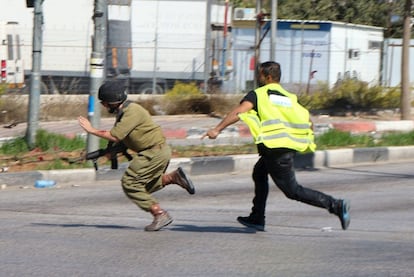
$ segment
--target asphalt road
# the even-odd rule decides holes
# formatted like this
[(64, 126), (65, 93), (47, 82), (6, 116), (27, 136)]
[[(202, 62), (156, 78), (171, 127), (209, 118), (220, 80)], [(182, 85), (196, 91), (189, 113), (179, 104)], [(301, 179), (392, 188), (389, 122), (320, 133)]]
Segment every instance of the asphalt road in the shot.
[(414, 276), (414, 174), (412, 170), (414, 163), (401, 164), (378, 164), (373, 166), (321, 169), (314, 171), (298, 171), (298, 180), (304, 185), (321, 190), (334, 196), (350, 198), (352, 204), (350, 229), (346, 231), (341, 230), (339, 220), (325, 211), (288, 199), (272, 184), (268, 200), (266, 232), (256, 232), (237, 223), (236, 216), (248, 214), (251, 206), (252, 188), (249, 171), (225, 175), (193, 176), (197, 191), (193, 197), (178, 187), (168, 187), (155, 195), (174, 218), (174, 222), (163, 231), (151, 233), (143, 231), (144, 226), (150, 223), (151, 217), (138, 209), (125, 198), (117, 181), (86, 182), (81, 185), (74, 183), (65, 183), (50, 189), (22, 188), (15, 186), (0, 191), (0, 276), (257, 276), (362, 276), (388, 277), (405, 276)]

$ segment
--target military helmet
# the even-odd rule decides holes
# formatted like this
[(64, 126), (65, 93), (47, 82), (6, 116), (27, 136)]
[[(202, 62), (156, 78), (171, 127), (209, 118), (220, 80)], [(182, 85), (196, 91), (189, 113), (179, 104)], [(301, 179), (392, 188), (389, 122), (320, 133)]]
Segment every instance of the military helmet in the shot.
[(105, 102), (109, 104), (114, 104), (123, 103), (127, 98), (127, 91), (126, 86), (124, 81), (120, 80), (109, 80), (111, 81), (106, 81), (99, 89), (98, 95), (98, 99), (103, 102)]

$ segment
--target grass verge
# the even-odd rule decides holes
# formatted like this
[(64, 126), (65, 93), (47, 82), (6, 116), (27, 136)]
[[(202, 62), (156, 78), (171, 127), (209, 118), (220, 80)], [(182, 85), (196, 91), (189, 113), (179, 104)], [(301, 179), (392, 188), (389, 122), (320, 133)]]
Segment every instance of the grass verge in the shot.
[[(23, 138), (17, 138), (3, 144), (0, 148), (0, 166), (4, 168), (7, 167), (10, 172), (17, 171), (63, 169), (84, 168), (88, 168), (93, 166), (92, 162), (87, 162), (81, 158), (85, 155), (86, 143), (85, 139), (79, 137), (69, 138), (63, 135), (49, 133), (44, 130), (39, 130), (36, 135), (36, 142), (35, 147), (31, 151)], [(348, 132), (344, 132), (336, 130), (331, 130), (321, 135), (316, 137), (315, 140), (319, 150), (323, 150), (341, 148), (357, 148), (366, 147), (395, 146), (414, 145), (414, 131), (406, 133), (386, 133), (380, 136), (375, 136), (367, 134), (354, 135)], [(220, 156), (225, 155), (252, 154), (258, 153), (256, 147), (253, 143), (241, 145), (217, 145), (211, 146), (205, 145), (183, 146), (171, 146), (173, 158), (184, 157)], [(98, 159), (99, 165), (110, 164), (105, 158)], [(105, 148), (107, 142), (104, 140), (100, 140), (100, 148)], [(119, 162), (127, 161), (124, 157), (120, 157)]]

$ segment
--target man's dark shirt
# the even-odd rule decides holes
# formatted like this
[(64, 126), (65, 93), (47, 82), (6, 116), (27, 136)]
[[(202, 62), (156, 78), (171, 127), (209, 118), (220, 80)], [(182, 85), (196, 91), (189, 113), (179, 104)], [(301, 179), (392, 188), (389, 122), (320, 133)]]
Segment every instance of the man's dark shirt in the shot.
[[(257, 96), (254, 90), (248, 92), (240, 102), (241, 103), (245, 101), (251, 102), (253, 105), (253, 111), (254, 109), (257, 113), (258, 112), (257, 105)], [(278, 91), (272, 90), (268, 90), (267, 93), (269, 95), (277, 95), (285, 97), (288, 97), (282, 94)]]
[(249, 92), (248, 92), (240, 102), (241, 103), (245, 101), (247, 101), (253, 104), (253, 108), (256, 112), (258, 111), (257, 108), (257, 96), (254, 90), (253, 90)]

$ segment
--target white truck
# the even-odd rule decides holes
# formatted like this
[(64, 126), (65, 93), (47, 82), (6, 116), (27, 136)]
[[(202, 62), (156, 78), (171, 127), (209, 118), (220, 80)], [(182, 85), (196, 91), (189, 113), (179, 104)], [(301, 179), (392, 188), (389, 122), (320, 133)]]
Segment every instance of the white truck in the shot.
[(12, 89), (21, 88), (24, 86), (24, 71), (20, 45), (20, 36), (18, 32), (18, 22), (6, 22), (0, 21), (0, 67), (1, 71), (0, 76), (0, 84), (2, 84), (8, 88)]
[[(106, 68), (108, 77), (120, 77), (129, 79), (130, 93), (151, 93), (154, 87), (157, 93), (162, 93), (173, 85), (176, 80), (187, 81), (194, 81), (201, 85), (206, 79), (206, 73), (210, 74), (214, 69), (221, 68), (219, 64), (232, 64), (221, 54), (223, 42), (223, 26), (230, 26), (231, 18), (231, 9), (215, 2), (208, 8), (208, 0), (107, 0), (108, 10)], [(43, 19), (43, 36), (41, 70), (44, 93), (89, 93), (89, 72), (94, 24), (92, 17), (94, 9), (94, 0), (73, 0), (69, 1), (47, 0), (42, 3)], [(25, 0), (0, 0), (0, 20), (13, 21), (18, 22), (22, 60), (27, 81), (30, 77), (33, 25), (33, 8), (27, 8)], [(211, 35), (211, 40), (206, 40), (207, 35)], [(209, 9), (211, 16), (206, 16)], [(228, 35), (225, 40), (231, 40)]]

